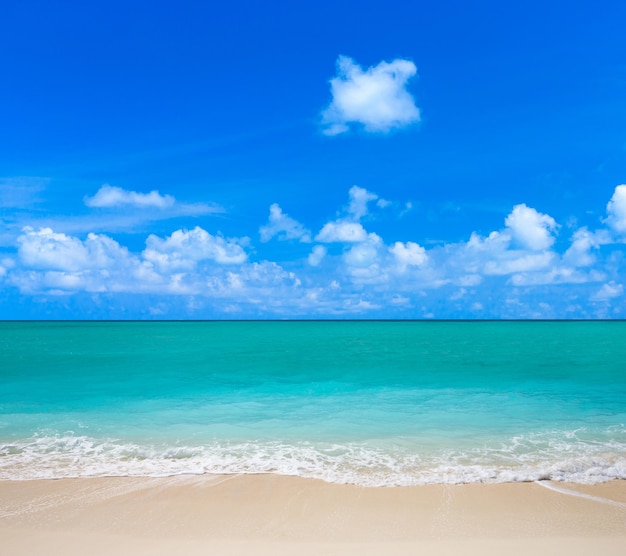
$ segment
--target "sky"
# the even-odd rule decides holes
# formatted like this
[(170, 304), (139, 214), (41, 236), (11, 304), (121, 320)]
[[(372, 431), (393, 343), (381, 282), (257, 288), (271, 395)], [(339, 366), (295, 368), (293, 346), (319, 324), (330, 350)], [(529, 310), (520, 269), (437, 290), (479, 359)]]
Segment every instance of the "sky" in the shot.
[(502, 1), (328, 2), (303, 3), (282, 1), (213, 3), (196, 1), (25, 1), (5, 4), (0, 22), (0, 309), (1, 319), (380, 319), (459, 319), (626, 318), (626, 51), (624, 44), (624, 1)]

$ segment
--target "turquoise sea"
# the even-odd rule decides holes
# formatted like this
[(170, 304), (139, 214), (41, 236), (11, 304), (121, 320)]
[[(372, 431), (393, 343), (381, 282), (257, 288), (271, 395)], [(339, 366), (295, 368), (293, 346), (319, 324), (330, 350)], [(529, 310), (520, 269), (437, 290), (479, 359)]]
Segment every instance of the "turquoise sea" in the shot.
[(374, 486), (441, 483), (525, 481), (547, 479), (590, 483), (626, 477), (626, 322), (526, 322), (289, 321), (283, 322), (0, 322), (0, 480), (100, 476), (157, 476), (212, 473), (275, 473)]

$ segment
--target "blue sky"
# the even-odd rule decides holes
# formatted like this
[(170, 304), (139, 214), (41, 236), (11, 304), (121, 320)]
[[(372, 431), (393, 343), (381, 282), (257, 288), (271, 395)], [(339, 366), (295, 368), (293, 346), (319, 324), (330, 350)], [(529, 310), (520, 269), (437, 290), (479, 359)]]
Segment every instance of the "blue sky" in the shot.
[(626, 168), (626, 59), (623, 38), (626, 5), (622, 2), (396, 2), (239, 2), (221, 5), (203, 2), (25, 2), (3, 6), (0, 36), (0, 318), (625, 318)]

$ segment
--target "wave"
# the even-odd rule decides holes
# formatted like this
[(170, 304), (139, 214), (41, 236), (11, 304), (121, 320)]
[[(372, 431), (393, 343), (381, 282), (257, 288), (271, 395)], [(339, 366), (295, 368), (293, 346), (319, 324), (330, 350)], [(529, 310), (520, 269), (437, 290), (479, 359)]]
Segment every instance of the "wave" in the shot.
[(19, 480), (114, 476), (144, 476), (155, 477), (185, 474), (248, 474), (271, 473), (320, 479), (330, 482), (368, 486), (402, 486), (428, 484), (519, 482), (542, 480), (564, 481), (590, 484), (617, 479), (626, 479), (626, 432), (623, 427), (613, 427), (602, 435), (591, 438), (583, 431), (555, 432), (517, 436), (506, 441), (463, 450), (433, 449), (421, 452), (407, 440), (401, 443), (382, 445), (362, 442), (345, 444), (277, 441), (238, 442), (214, 441), (200, 445), (142, 444), (116, 439), (100, 439), (72, 434), (34, 437), (0, 444), (0, 479)]

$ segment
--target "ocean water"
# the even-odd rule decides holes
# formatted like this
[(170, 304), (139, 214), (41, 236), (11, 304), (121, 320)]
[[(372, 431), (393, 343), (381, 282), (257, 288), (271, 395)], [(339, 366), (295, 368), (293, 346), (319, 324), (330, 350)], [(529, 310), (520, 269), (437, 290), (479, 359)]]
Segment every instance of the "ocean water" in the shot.
[(626, 322), (377, 322), (365, 321), (299, 322), (0, 322), (0, 479), (23, 479), (104, 476), (158, 476), (212, 473), (274, 473), (373, 486), (448, 483), (526, 481), (544, 479), (591, 483), (626, 477)]

